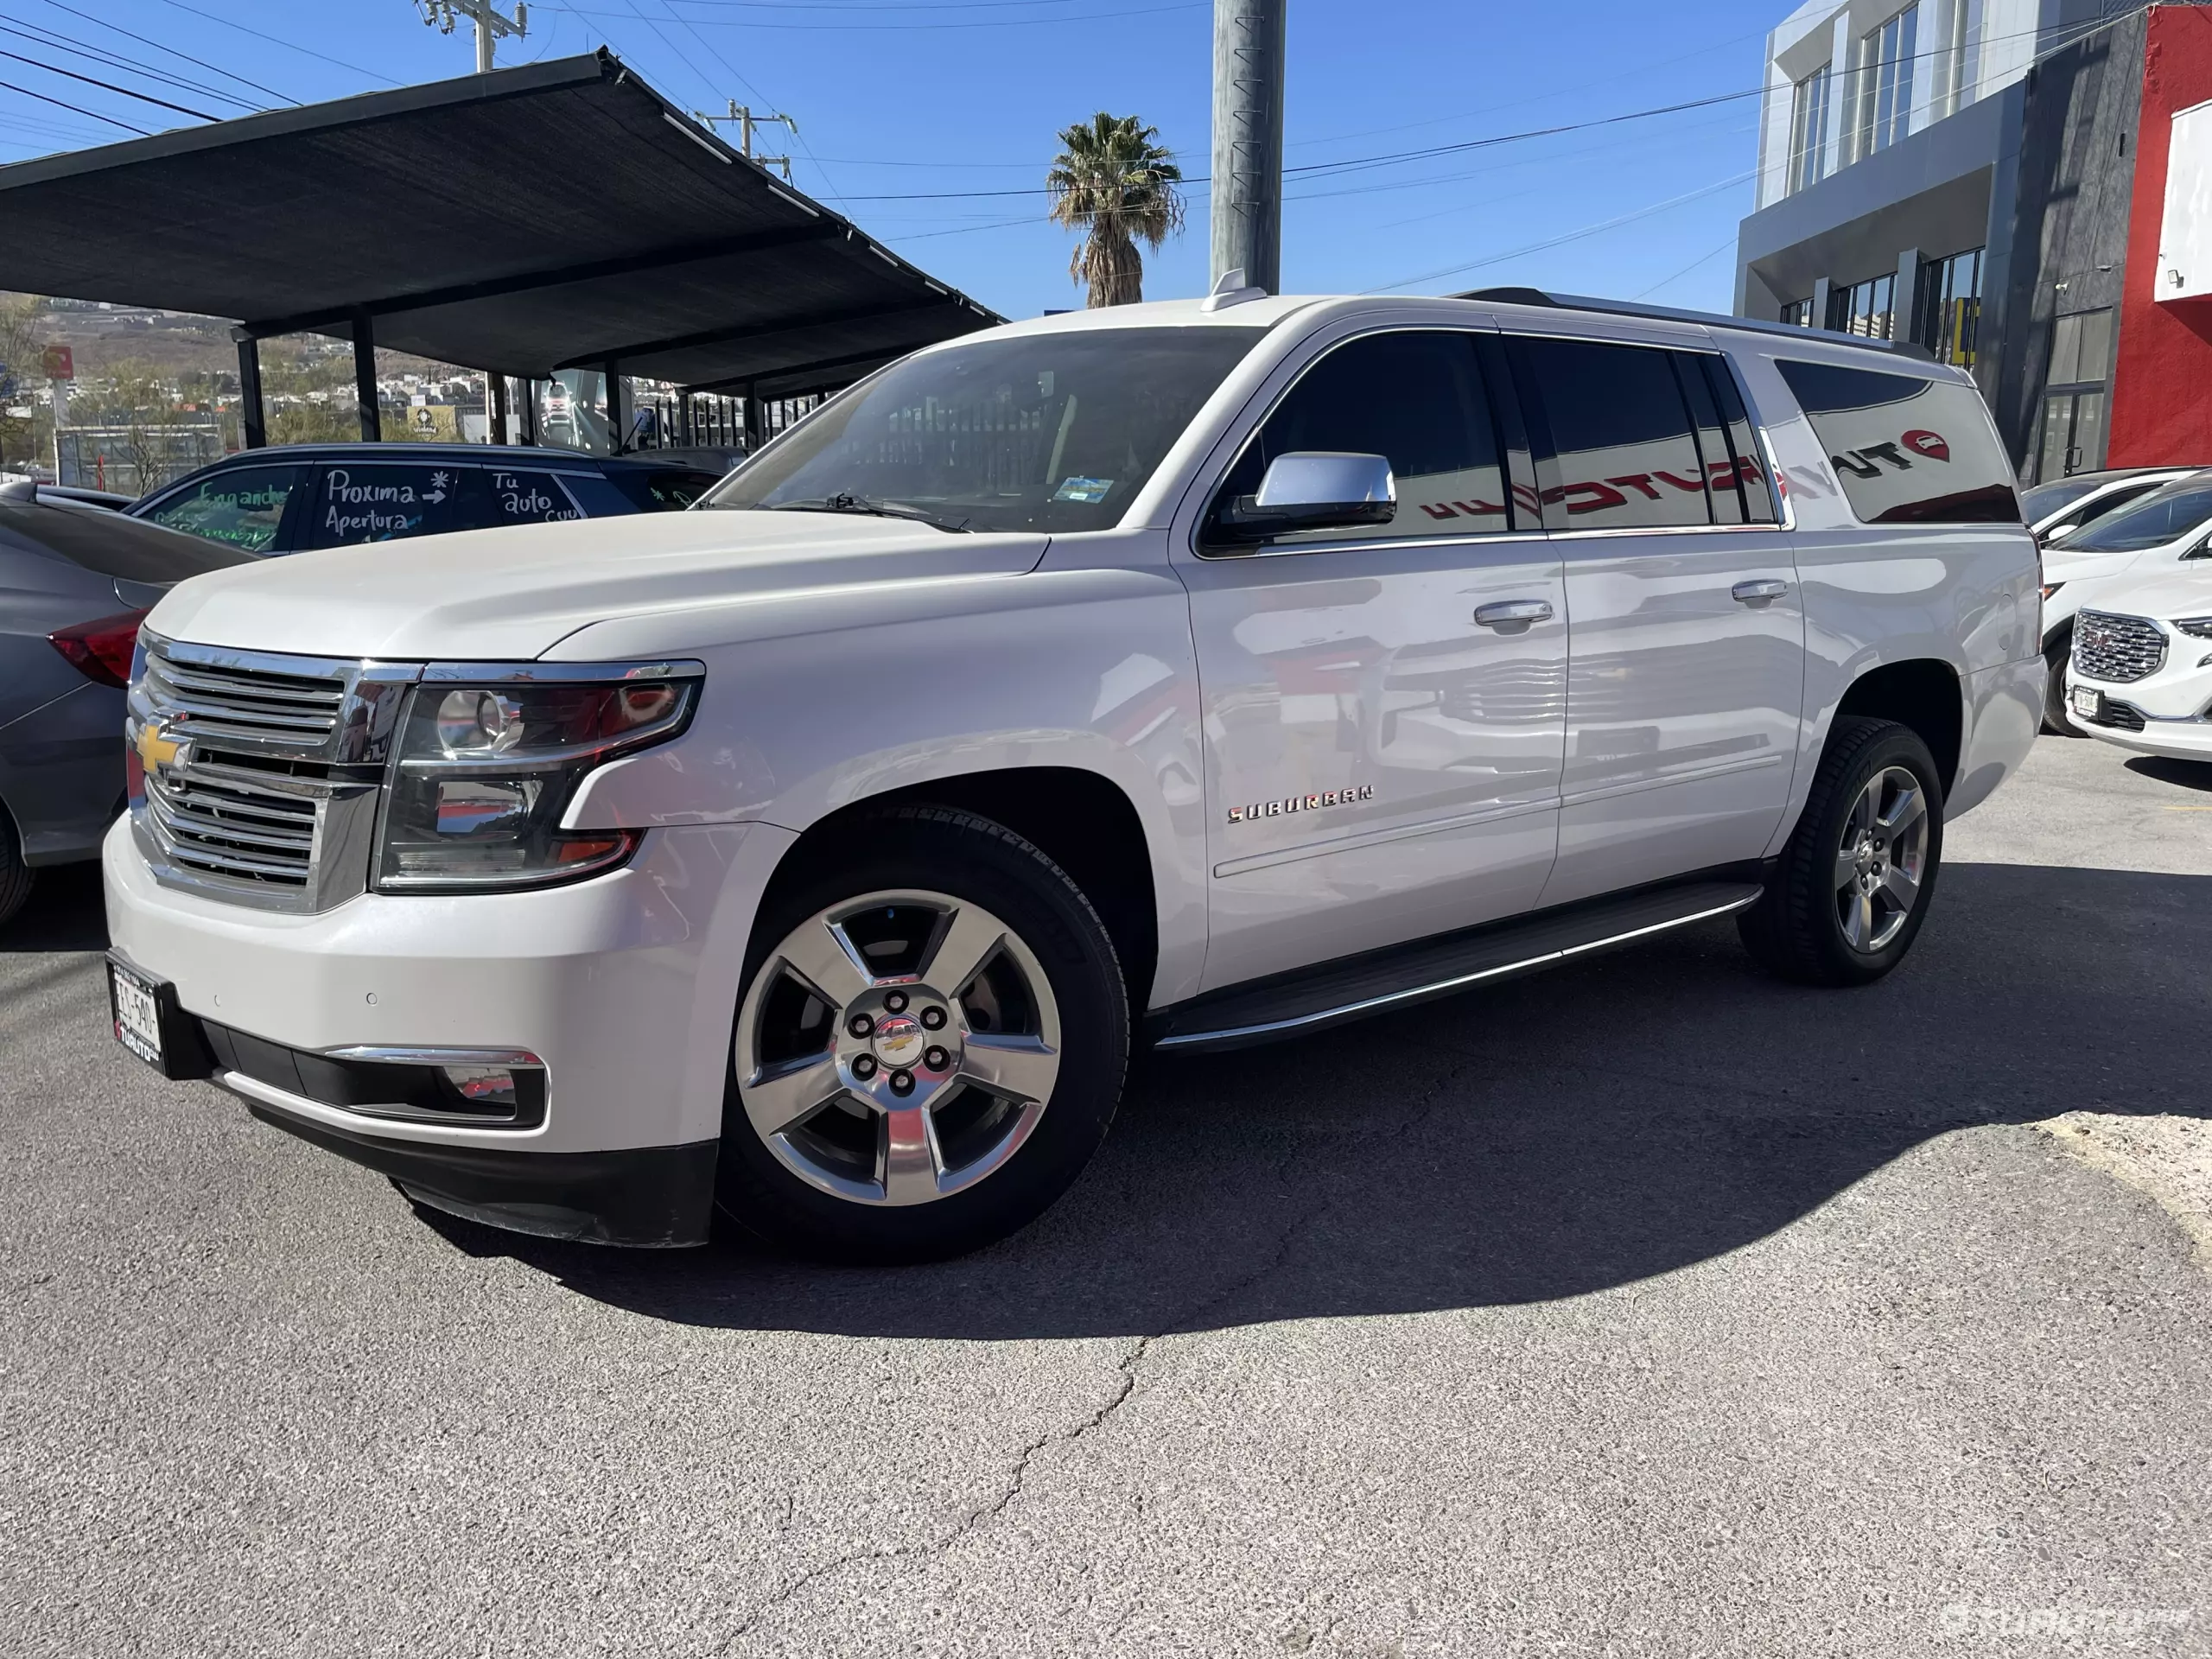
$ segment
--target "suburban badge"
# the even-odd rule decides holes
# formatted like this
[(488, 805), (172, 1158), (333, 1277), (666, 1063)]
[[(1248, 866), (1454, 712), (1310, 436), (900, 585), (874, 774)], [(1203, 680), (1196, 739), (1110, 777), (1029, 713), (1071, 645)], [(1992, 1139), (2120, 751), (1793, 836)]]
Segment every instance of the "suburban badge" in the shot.
[(1229, 808), (1226, 820), (1232, 824), (1306, 810), (1349, 804), (1373, 798), (1374, 790), (1371, 785), (1291, 797)]

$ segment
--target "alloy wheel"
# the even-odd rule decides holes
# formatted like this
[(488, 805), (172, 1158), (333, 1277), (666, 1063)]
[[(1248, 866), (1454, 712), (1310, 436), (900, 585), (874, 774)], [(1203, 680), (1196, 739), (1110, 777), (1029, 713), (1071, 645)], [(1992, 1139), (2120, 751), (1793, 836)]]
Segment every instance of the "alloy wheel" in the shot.
[(1901, 766), (1888, 766), (1869, 778), (1847, 817), (1834, 865), (1836, 918), (1845, 941), (1853, 950), (1871, 957), (1886, 949), (1905, 925), (1920, 899), (1925, 873), (1929, 828), (1926, 793), (1914, 774)]
[(858, 1204), (897, 1206), (931, 1203), (972, 1186), (1007, 1164), (1032, 1134), (1051, 1099), (1061, 1058), (1059, 1011), (1041, 963), (1013, 929), (983, 908), (941, 893), (911, 890), (867, 893), (816, 913), (782, 940), (755, 976), (740, 1012), (734, 1062), (745, 1116), (763, 1143), (785, 1166), (817, 1189)]

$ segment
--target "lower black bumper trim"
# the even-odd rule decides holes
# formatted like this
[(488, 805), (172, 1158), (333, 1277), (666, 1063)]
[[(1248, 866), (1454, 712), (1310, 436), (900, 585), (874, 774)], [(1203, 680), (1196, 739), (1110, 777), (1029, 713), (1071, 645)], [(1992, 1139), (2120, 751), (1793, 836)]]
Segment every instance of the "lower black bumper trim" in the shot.
[(315, 1122), (249, 1098), (248, 1109), (260, 1121), (388, 1177), (417, 1201), (486, 1224), (541, 1236), (626, 1247), (676, 1248), (705, 1244), (711, 1221), (718, 1141), (596, 1152), (558, 1153), (474, 1147), (385, 1139)]

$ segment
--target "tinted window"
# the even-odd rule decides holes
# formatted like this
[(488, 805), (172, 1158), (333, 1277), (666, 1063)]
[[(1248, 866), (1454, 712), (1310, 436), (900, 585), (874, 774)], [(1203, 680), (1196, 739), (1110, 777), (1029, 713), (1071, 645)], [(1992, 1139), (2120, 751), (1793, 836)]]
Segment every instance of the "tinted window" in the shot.
[(1865, 523), (2020, 523), (2022, 518), (2012, 468), (2002, 452), (1979, 392), (1970, 385), (1819, 363), (1777, 359), (1777, 365), (1830, 459), (1853, 514)]
[(626, 467), (609, 471), (608, 480), (640, 511), (662, 511), (687, 509), (720, 482), (724, 474), (674, 468)]
[(913, 355), (832, 401), (731, 474), (701, 503), (711, 508), (816, 508), (840, 496), (914, 512), (948, 525), (979, 530), (1088, 531), (1115, 525), (1194, 415), (1265, 331), (1250, 327), (1090, 328), (967, 340)]
[[(1777, 501), (1732, 366), (1722, 356), (1700, 354), (1679, 356), (1677, 364), (1700, 365), (1719, 404), (1729, 446), (1727, 466), (1732, 467), (1741, 491), (1748, 523), (1773, 524), (1780, 522)], [(1723, 461), (1707, 455), (1707, 475), (1717, 482), (1723, 478)]]
[(251, 553), (268, 552), (274, 544), (290, 493), (298, 484), (303, 469), (296, 465), (239, 467), (210, 474), (138, 515), (156, 524)]
[(1303, 375), (1245, 448), (1217, 495), (1216, 507), (1256, 492), (1268, 464), (1282, 454), (1306, 450), (1382, 454), (1390, 462), (1396, 489), (1397, 512), (1389, 526), (1360, 525), (1277, 537), (1282, 543), (1498, 532), (1512, 527), (1496, 432), (1470, 334), (1405, 331), (1355, 340), (1330, 352)]
[(2067, 523), (2071, 523), (2077, 531), (2081, 526), (2095, 523), (2139, 502), (2152, 490), (2160, 486), (2155, 480), (2117, 489), (2082, 507), (2077, 514), (2069, 515)]
[(2066, 539), (2062, 545), (2069, 551), (2133, 551), (2159, 546), (2187, 536), (2212, 519), (2212, 480), (2199, 474), (2164, 486), (2124, 511), (2092, 524)]
[(2020, 499), (2024, 518), (2031, 524), (2048, 518), (2102, 486), (2104, 480), (2086, 475), (2041, 485), (2023, 492)]
[(1539, 481), (1548, 523), (1563, 529), (1656, 528), (1709, 524), (1712, 521), (1704, 462), (1671, 353), (1657, 348), (1572, 340), (1516, 337), (1510, 346), (1541, 451), (1548, 429), (1550, 459), (1539, 461)]
[(551, 473), (493, 466), (468, 474), (465, 484), (461, 519), (454, 528), (499, 527), (571, 519), (583, 516), (558, 479)]
[(450, 465), (412, 465), (376, 461), (330, 466), (324, 472), (302, 544), (313, 548), (397, 539), (463, 527), (459, 501), (465, 469)]
[(586, 516), (593, 518), (628, 515), (640, 511), (640, 504), (625, 489), (596, 473), (562, 473), (559, 480)]

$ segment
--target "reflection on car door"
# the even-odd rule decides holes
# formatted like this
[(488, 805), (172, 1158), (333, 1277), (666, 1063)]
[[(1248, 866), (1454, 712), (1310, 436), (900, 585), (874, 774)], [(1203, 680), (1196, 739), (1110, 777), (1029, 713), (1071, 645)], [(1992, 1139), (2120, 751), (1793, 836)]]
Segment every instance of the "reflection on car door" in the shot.
[(1547, 518), (1563, 557), (1571, 644), (1559, 856), (1542, 902), (1554, 905), (1764, 855), (1785, 809), (1793, 772), (1803, 684), (1804, 622), (1790, 547), (1779, 528), (1731, 372), (1719, 354), (1577, 340), (1514, 336), (1506, 343), (1532, 427)]
[(1205, 555), (1186, 565), (1204, 705), (1212, 889), (1206, 984), (1226, 983), (1511, 914), (1535, 902), (1552, 862), (1564, 730), (1567, 620), (1558, 562), (1537, 522), (1517, 411), (1491, 397), (1471, 333), (1400, 331), (1352, 339), (1313, 364), (1275, 409), (1218, 487), (1214, 505), (1255, 492), (1268, 460), (1294, 451), (1333, 450), (1386, 455), (1395, 474), (1399, 507), (1391, 524), (1281, 537), (1257, 549), (1225, 547), (1201, 531)]

